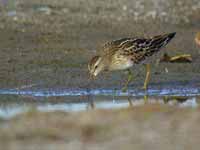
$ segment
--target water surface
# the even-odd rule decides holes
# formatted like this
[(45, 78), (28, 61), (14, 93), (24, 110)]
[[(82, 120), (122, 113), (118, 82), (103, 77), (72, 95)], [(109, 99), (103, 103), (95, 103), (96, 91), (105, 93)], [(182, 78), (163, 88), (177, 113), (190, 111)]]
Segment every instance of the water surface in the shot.
[[(5, 89), (0, 90), (1, 99), (0, 104), (0, 117), (9, 118), (21, 113), (28, 111), (32, 109), (40, 111), (64, 111), (68, 112), (73, 111), (85, 111), (89, 109), (113, 109), (131, 107), (137, 105), (142, 105), (148, 100), (149, 103), (166, 103), (170, 105), (176, 105), (180, 107), (198, 107), (198, 97), (200, 94), (200, 87), (184, 86), (180, 86), (175, 88), (170, 87), (168, 88), (160, 88), (162, 89), (151, 88), (146, 91), (139, 89), (130, 89), (126, 92), (123, 92), (119, 89), (90, 89), (92, 90), (84, 89), (79, 90), (65, 89), (60, 90), (58, 89), (53, 89), (49, 90), (47, 89), (27, 90)], [(181, 97), (182, 100), (180, 102), (175, 99)], [(167, 97), (170, 101), (164, 101)]]

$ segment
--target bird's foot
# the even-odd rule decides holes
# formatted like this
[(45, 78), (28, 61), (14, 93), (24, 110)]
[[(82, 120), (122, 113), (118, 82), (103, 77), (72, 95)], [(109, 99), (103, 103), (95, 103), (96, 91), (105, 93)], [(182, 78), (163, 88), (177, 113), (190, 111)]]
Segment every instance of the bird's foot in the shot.
[(128, 88), (128, 86), (124, 86), (121, 90), (123, 91), (121, 92), (127, 92)]
[(122, 88), (122, 92), (126, 92), (128, 89), (128, 84), (133, 80), (133, 76), (130, 70), (128, 70), (128, 78), (126, 82), (124, 87)]
[(143, 90), (147, 91), (148, 89), (148, 85), (144, 85), (142, 88), (142, 90)]

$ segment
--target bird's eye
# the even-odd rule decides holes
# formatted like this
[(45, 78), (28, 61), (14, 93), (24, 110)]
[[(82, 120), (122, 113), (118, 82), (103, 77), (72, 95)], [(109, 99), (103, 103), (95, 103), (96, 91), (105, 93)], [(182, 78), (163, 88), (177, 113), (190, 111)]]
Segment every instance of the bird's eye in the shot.
[(96, 70), (98, 66), (95, 66), (95, 68)]

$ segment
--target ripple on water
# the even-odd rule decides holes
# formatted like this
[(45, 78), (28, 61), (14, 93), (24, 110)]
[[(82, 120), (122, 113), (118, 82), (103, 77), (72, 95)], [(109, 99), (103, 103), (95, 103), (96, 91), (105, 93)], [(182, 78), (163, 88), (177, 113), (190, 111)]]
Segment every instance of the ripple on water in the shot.
[[(10, 100), (6, 98), (0, 102), (0, 117), (5, 118), (9, 118), (21, 113), (28, 111), (33, 108), (36, 110), (41, 111), (49, 112), (54, 111), (64, 111), (68, 112), (73, 111), (83, 111), (93, 107), (100, 109), (108, 109), (125, 108), (131, 106), (139, 105), (143, 105), (144, 101), (143, 96), (148, 95), (148, 102), (153, 103), (164, 103), (162, 96), (185, 96), (189, 98), (186, 101), (179, 103), (178, 106), (183, 107), (195, 107), (198, 105), (196, 97), (200, 95), (200, 89), (197, 87), (189, 88), (185, 87), (175, 88), (150, 89), (146, 92), (143, 90), (129, 90), (126, 92), (122, 92), (121, 90), (105, 89), (94, 89), (90, 90), (86, 89), (78, 90), (71, 90), (67, 89), (63, 90), (27, 90), (5, 89), (0, 89), (0, 95), (5, 97), (9, 95), (14, 97), (19, 96), (27, 97), (31, 96), (36, 98), (34, 103), (27, 100), (23, 104), (18, 101), (5, 103), (5, 102)], [(65, 101), (53, 103), (48, 101), (51, 97), (60, 97), (64, 99), (68, 96)], [(81, 98), (81, 96), (89, 96), (87, 101), (81, 99), (78, 103), (77, 101), (69, 100), (73, 98), (71, 97), (76, 97)], [(36, 100), (43, 97), (45, 99), (41, 102)], [(174, 105), (173, 100), (168, 103), (170, 105)], [(131, 98), (131, 100), (128, 101), (128, 98)], [(101, 97), (100, 101), (98, 97)]]

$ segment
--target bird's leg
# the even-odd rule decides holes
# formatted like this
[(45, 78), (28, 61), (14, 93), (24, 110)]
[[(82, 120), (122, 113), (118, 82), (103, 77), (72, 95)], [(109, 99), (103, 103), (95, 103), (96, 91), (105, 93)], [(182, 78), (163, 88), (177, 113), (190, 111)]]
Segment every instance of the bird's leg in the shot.
[(94, 101), (90, 101), (92, 102), (89, 102), (86, 108), (87, 110), (94, 109), (95, 109), (95, 106)]
[(132, 106), (133, 108), (133, 103), (130, 97), (128, 99), (130, 109)]
[(148, 102), (148, 95), (149, 94), (145, 93), (144, 98), (144, 103), (147, 104)]
[(124, 87), (122, 89), (123, 92), (126, 92), (128, 87), (128, 85), (133, 78), (133, 77), (132, 73), (130, 69), (126, 70), (128, 71), (128, 78), (126, 82)]
[(150, 73), (151, 67), (150, 69), (150, 64), (146, 64), (145, 67), (146, 65), (146, 75), (144, 85), (143, 87), (146, 91), (147, 89), (150, 78)]

